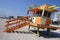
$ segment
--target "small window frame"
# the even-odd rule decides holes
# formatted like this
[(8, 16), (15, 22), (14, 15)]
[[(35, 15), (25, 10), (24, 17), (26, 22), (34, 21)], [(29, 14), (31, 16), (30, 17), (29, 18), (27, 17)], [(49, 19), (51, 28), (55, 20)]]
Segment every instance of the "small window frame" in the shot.
[(44, 11), (44, 15), (42, 16), (50, 18), (51, 14), (52, 13), (48, 11)]

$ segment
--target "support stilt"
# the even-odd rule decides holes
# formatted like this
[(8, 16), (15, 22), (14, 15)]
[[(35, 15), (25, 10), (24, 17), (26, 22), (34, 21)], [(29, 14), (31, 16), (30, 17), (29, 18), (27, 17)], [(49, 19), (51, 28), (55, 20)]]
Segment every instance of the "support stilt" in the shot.
[(47, 35), (50, 37), (51, 36), (50, 31), (49, 27), (48, 29), (47, 27)]
[(28, 30), (30, 30), (30, 26), (29, 24)]
[(39, 28), (37, 28), (37, 36), (40, 36), (39, 32)]

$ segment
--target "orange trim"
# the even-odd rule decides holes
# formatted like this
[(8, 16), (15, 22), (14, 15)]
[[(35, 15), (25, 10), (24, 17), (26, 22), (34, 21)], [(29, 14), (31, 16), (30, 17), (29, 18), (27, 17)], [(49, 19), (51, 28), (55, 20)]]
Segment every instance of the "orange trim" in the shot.
[(36, 24), (41, 24), (42, 18), (38, 17), (36, 19)]

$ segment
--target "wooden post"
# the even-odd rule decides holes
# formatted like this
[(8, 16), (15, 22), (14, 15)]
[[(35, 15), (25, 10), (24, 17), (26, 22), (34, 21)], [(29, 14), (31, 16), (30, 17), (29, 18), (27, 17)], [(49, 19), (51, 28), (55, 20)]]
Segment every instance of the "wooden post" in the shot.
[(47, 34), (50, 38), (51, 35), (50, 32), (50, 28), (47, 28)]
[(30, 30), (30, 26), (29, 24), (28, 30)]
[(40, 36), (39, 32), (39, 28), (37, 28), (37, 36)]
[(42, 17), (44, 16), (44, 12), (45, 10), (43, 8)]

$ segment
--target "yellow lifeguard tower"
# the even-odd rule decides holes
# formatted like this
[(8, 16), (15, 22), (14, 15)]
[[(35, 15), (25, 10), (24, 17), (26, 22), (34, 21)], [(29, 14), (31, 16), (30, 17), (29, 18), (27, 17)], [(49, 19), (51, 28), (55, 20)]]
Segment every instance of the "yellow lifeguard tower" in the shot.
[[(38, 36), (39, 35), (38, 30), (39, 32), (39, 28), (47, 28), (47, 31), (50, 32), (50, 27), (49, 29), (50, 25), (49, 27), (51, 20), (50, 18), (51, 14), (51, 13), (56, 12), (58, 11), (55, 9), (59, 7), (54, 6), (56, 5), (50, 6), (46, 4), (44, 4), (44, 5), (36, 7), (35, 8), (29, 7), (28, 14), (30, 10), (32, 13), (32, 20), (31, 18), (32, 22), (31, 21), (30, 26), (34, 26), (38, 27), (37, 32)], [(36, 6), (35, 4), (34, 6)], [(30, 28), (30, 27), (29, 26), (29, 28)], [(51, 27), (51, 29), (52, 29), (52, 28)]]

